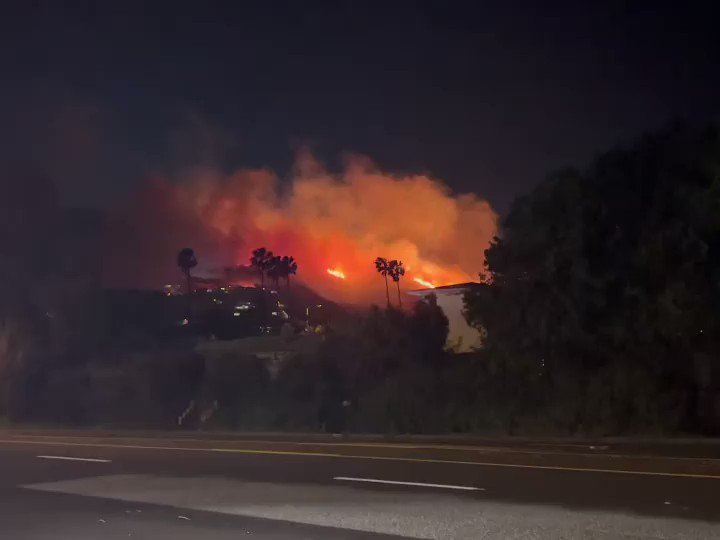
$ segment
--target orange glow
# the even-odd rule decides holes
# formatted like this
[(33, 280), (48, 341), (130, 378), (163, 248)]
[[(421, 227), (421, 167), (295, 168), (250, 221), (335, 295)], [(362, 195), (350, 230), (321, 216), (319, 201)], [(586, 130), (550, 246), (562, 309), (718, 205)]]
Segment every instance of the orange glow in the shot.
[(436, 285), (419, 277), (414, 277), (413, 280), (414, 281), (421, 285), (422, 285), (427, 288), (434, 288), (437, 286)]
[(346, 279), (346, 277), (344, 273), (340, 270), (328, 268), (327, 273), (334, 277), (342, 279)]
[[(191, 246), (198, 255), (197, 275), (210, 275), (226, 267), (249, 264), (251, 250), (263, 246), (277, 254), (293, 256), (298, 264), (297, 275), (292, 277), (328, 299), (355, 305), (385, 302), (385, 283), (372, 262), (379, 256), (403, 261), (410, 273), (400, 285), (413, 282), (427, 288), (476, 280), (484, 265), (484, 251), (497, 231), (497, 215), (487, 201), (474, 194), (454, 194), (443, 182), (426, 174), (400, 175), (381, 171), (366, 158), (349, 157), (340, 171), (329, 171), (307, 151), (300, 151), (290, 177), (282, 180), (270, 169), (239, 169), (229, 173), (213, 168), (191, 169), (172, 177), (157, 177), (140, 185), (135, 195), (113, 210), (109, 218), (105, 284), (114, 287), (157, 287), (180, 276), (176, 263), (177, 246)], [(253, 272), (247, 280), (260, 284), (260, 276)], [(137, 239), (132, 248), (126, 238)]]

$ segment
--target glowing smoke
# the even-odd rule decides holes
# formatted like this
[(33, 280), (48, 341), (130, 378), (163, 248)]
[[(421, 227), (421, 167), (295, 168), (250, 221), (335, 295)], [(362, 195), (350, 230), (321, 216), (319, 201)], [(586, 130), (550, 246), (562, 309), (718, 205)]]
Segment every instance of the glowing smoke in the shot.
[(350, 158), (341, 174), (331, 174), (306, 151), (297, 158), (293, 179), (284, 184), (268, 169), (240, 170), (228, 175), (215, 170), (195, 170), (171, 182), (157, 178), (145, 183), (139, 192), (113, 214), (105, 266), (108, 279), (113, 285), (157, 287), (179, 276), (173, 260), (179, 247), (193, 246), (205, 271), (234, 264), (247, 264), (251, 249), (264, 245), (276, 253), (293, 255), (300, 265), (297, 278), (331, 299), (350, 302), (382, 301), (385, 291), (372, 262), (378, 256), (403, 260), (408, 271), (402, 287), (432, 286), (475, 280), (483, 265), (485, 248), (495, 233), (497, 216), (488, 203), (473, 194), (453, 195), (443, 183), (424, 175), (398, 176), (378, 171), (367, 158)]

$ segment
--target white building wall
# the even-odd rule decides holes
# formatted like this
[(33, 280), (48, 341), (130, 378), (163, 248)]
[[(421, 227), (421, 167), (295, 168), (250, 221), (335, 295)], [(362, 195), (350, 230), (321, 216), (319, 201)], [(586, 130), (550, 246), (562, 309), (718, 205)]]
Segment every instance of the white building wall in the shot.
[(464, 308), (463, 300), (463, 296), (466, 290), (465, 286), (456, 288), (428, 289), (416, 291), (410, 291), (411, 295), (423, 297), (424, 298), (431, 294), (436, 296), (438, 305), (443, 311), (448, 319), (449, 325), (449, 330), (447, 342), (447, 347), (455, 352), (469, 352), (482, 346), (482, 334), (467, 323), (462, 313)]
[(449, 332), (446, 346), (456, 352), (468, 352), (474, 349), (479, 348), (482, 344), (482, 338), (480, 332), (468, 324), (462, 313), (464, 308), (463, 301), (463, 295), (464, 291), (454, 291), (440, 292), (440, 294), (436, 293), (438, 306), (442, 309), (449, 321)]

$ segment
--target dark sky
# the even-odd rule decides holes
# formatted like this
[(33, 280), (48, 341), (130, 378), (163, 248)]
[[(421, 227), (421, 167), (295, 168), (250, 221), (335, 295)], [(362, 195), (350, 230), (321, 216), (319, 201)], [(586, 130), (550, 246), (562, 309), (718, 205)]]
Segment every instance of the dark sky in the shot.
[(528, 189), (552, 169), (585, 162), (594, 154), (675, 119), (720, 119), (718, 11), (675, 1), (675, 9), (656, 1), (599, 2), (592, 9), (583, 2), (451, 2), (272, 2), (69, 2), (24, 0), (3, 3), (0, 21), (0, 148), (16, 165), (50, 172), (70, 204), (106, 206), (149, 171), (171, 171), (199, 161), (213, 161), (226, 167), (267, 165), (286, 175), (296, 146), (310, 144), (322, 158), (337, 166), (344, 152), (363, 153), (389, 171), (426, 171), (447, 181), (455, 191), (477, 191), (504, 212), (514, 196)]

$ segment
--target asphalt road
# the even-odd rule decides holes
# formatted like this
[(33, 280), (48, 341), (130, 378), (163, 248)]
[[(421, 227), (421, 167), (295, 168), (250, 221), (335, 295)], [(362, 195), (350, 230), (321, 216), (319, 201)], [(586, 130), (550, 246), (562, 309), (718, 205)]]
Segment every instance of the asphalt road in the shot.
[(441, 440), (419, 439), (392, 443), (374, 439), (352, 440), (312, 437), (255, 439), (249, 436), (156, 434), (128, 435), (60, 432), (0, 432), (0, 539), (93, 539), (97, 538), (208, 539), (240, 538), (285, 539), (431, 538), (436, 539), (529, 538), (720, 538), (720, 458), (717, 444), (648, 444), (489, 440), (455, 440), (443, 445)]

